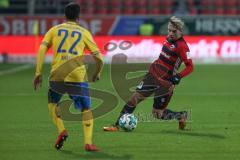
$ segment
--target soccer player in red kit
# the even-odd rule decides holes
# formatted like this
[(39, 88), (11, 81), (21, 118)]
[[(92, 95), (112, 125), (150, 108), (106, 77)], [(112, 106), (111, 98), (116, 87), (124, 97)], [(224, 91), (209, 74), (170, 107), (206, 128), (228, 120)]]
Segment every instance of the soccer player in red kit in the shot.
[[(185, 127), (188, 113), (186, 111), (176, 112), (166, 108), (173, 94), (173, 90), (175, 86), (179, 84), (180, 80), (190, 74), (193, 70), (193, 64), (191, 59), (189, 55), (190, 52), (186, 42), (183, 37), (183, 32), (184, 24), (182, 20), (173, 16), (170, 18), (168, 26), (168, 34), (166, 40), (163, 45), (162, 50), (160, 54), (158, 59), (151, 64), (148, 72), (140, 83), (137, 87), (135, 92), (130, 99), (124, 106), (115, 124), (107, 127), (103, 127), (104, 131), (119, 131), (119, 126), (118, 122), (120, 117), (124, 114), (128, 113), (131, 114), (135, 109), (138, 103), (153, 94), (154, 94), (154, 100), (152, 112), (154, 117), (160, 119), (168, 120), (177, 119), (179, 123), (179, 129), (183, 130)], [(178, 72), (177, 71), (182, 63), (184, 63), (185, 67), (182, 71)]]

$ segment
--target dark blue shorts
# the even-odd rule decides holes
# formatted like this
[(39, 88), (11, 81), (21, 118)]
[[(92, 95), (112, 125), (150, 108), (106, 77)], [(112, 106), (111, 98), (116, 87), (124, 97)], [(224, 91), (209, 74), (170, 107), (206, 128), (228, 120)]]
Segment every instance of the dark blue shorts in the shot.
[(75, 108), (79, 110), (88, 109), (90, 108), (90, 104), (89, 87), (88, 83), (84, 82), (79, 83), (71, 82), (50, 82), (50, 87), (48, 91), (48, 103), (59, 103), (63, 94), (68, 94), (71, 99), (73, 100)]

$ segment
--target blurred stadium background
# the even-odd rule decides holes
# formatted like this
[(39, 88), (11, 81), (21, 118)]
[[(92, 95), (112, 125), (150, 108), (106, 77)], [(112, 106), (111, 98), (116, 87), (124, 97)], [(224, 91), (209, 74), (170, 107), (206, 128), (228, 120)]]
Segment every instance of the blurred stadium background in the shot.
[[(193, 130), (183, 131), (177, 131), (177, 122), (171, 123), (166, 122), (158, 123), (139, 123), (137, 129), (132, 133), (121, 132), (110, 134), (102, 131), (102, 127), (113, 122), (118, 115), (124, 103), (116, 92), (116, 88), (112, 84), (110, 65), (105, 65), (100, 81), (90, 86), (117, 96), (120, 104), (110, 113), (95, 120), (94, 142), (103, 150), (99, 153), (87, 154), (82, 147), (82, 131), (79, 122), (66, 122), (70, 137), (62, 152), (56, 152), (53, 147), (57, 132), (48, 115), (47, 104), (47, 81), (50, 65), (44, 65), (44, 79), (43, 86), (38, 92), (34, 92), (31, 84), (34, 74), (34, 68), (35, 56), (42, 38), (49, 28), (64, 21), (63, 8), (70, 0), (0, 0), (0, 144), (0, 160), (10, 159), (14, 160), (41, 159), (102, 159), (107, 160), (111, 159), (126, 160), (139, 159), (198, 160), (225, 160), (240, 159), (239, 99), (240, 99), (239, 85), (240, 53), (240, 0), (75, 0), (81, 7), (80, 24), (90, 30), (94, 35), (94, 39), (102, 51), (106, 62), (110, 62), (112, 56), (121, 53), (127, 54), (129, 62), (151, 62), (158, 57), (167, 31), (167, 24), (170, 16), (175, 15), (182, 18), (185, 22), (185, 39), (189, 44), (191, 56), (196, 64), (193, 74), (183, 79), (180, 86), (176, 87), (174, 96), (169, 107), (175, 110), (181, 110), (186, 109), (191, 111), (191, 119), (187, 127)], [(143, 113), (148, 118), (151, 114), (152, 101), (149, 99), (140, 104), (135, 113)], [(122, 81), (126, 77), (114, 78), (121, 86), (130, 81)], [(51, 62), (51, 49), (47, 55), (46, 61)], [(99, 102), (93, 99), (93, 107), (99, 106)], [(120, 65), (114, 68), (120, 68), (124, 65)], [(130, 47), (125, 45), (131, 43)]]
[[(130, 59), (139, 58), (143, 61), (151, 62), (159, 54), (164, 37), (167, 31), (166, 29), (168, 18), (173, 15), (183, 18), (185, 22), (185, 31), (186, 39), (190, 46), (191, 50), (191, 55), (195, 62), (204, 63), (229, 63), (238, 62), (240, 55), (240, 20), (239, 16), (240, 10), (240, 0), (151, 0), (76, 0), (81, 6), (81, 15), (80, 24), (90, 30), (95, 36), (95, 40), (99, 45), (108, 60), (111, 56), (120, 52), (127, 54)], [(33, 61), (38, 46), (42, 37), (50, 27), (64, 21), (63, 12), (64, 6), (71, 0), (1, 0), (0, 3), (0, 62), (20, 62)], [(134, 44), (130, 49), (123, 51), (117, 49), (110, 52), (103, 46), (112, 41), (118, 44), (123, 40), (130, 41)], [(51, 53), (47, 56), (51, 58)]]

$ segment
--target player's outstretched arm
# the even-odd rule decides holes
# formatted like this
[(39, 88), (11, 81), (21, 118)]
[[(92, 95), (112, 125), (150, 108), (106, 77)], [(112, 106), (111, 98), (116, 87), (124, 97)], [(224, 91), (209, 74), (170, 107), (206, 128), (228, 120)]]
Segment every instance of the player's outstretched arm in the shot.
[(94, 74), (93, 75), (92, 81), (95, 82), (100, 79), (100, 75), (103, 67), (103, 60), (101, 55), (100, 52), (96, 52), (91, 54), (93, 55), (95, 62), (96, 60), (96, 70)]

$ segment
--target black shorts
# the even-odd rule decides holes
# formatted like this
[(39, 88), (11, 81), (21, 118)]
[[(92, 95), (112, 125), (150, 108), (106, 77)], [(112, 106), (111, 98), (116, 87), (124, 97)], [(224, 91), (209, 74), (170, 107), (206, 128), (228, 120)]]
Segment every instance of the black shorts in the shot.
[(167, 106), (171, 98), (173, 93), (172, 88), (172, 86), (170, 82), (169, 83), (165, 81), (166, 82), (162, 81), (162, 82), (156, 79), (152, 74), (148, 73), (147, 73), (143, 79), (138, 86), (137, 85), (136, 91), (145, 97), (148, 97), (154, 93), (154, 102), (153, 107), (157, 109), (165, 109)]

